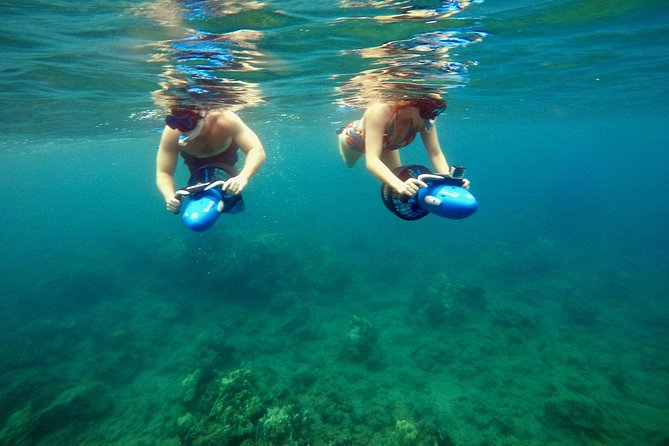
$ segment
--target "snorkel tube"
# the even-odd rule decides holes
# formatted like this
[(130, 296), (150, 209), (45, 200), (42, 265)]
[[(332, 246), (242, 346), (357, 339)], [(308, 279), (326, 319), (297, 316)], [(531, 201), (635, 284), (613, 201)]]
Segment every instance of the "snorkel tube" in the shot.
[(453, 167), (450, 174), (433, 174), (426, 167), (419, 165), (408, 165), (396, 169), (394, 173), (403, 181), (412, 178), (416, 178), (426, 183), (427, 187), (420, 188), (416, 195), (409, 197), (399, 194), (386, 184), (382, 186), (381, 193), (383, 202), (387, 208), (401, 219), (412, 221), (422, 218), (430, 213), (451, 219), (463, 219), (473, 214), (478, 208), (478, 204), (474, 196), (467, 190), (463, 188), (464, 167)]
[(223, 185), (229, 176), (226, 170), (220, 167), (213, 166), (204, 166), (194, 172), (189, 181), (188, 186), (176, 191), (177, 198), (182, 200), (188, 196), (188, 202), (184, 210), (182, 217), (184, 223), (189, 229), (199, 232), (205, 231), (214, 225), (221, 213), (243, 208), (242, 195), (231, 195), (221, 189)]
[(201, 132), (204, 125), (204, 116), (201, 112), (200, 118), (197, 123), (194, 129), (188, 132), (183, 132), (179, 135), (178, 140), (178, 144), (183, 147), (187, 145), (190, 141), (198, 137)]

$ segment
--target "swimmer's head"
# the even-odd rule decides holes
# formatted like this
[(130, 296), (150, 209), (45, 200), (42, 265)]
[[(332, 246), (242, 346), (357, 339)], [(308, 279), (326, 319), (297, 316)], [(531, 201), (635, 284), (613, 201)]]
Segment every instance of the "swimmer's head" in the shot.
[(178, 139), (178, 145), (185, 146), (191, 141), (198, 137), (203, 129), (204, 123), (205, 111), (197, 107), (173, 107), (165, 119), (166, 124), (171, 128), (182, 132)]
[(437, 95), (432, 95), (415, 100), (414, 105), (418, 110), (421, 118), (427, 120), (433, 120), (444, 111), (447, 107), (446, 102), (442, 99), (436, 96)]
[(183, 133), (188, 133), (192, 131), (197, 127), (199, 122), (203, 117), (203, 112), (199, 108), (193, 107), (172, 107), (168, 115), (166, 115), (165, 120), (166, 125), (173, 129), (177, 130)]

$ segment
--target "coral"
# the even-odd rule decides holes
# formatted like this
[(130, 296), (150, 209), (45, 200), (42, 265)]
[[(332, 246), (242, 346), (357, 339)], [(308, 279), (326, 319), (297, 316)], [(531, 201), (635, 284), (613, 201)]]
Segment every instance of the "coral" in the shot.
[(176, 430), (180, 440), (183, 444), (188, 445), (192, 444), (195, 439), (201, 434), (201, 432), (197, 424), (197, 421), (194, 415), (189, 412), (182, 416), (177, 419), (176, 424)]
[[(237, 445), (282, 446), (305, 446), (311, 443), (310, 420), (306, 412), (297, 410), (294, 405), (273, 406), (267, 409), (268, 405), (275, 399), (268, 396), (266, 391), (257, 381), (251, 371), (244, 369), (237, 369), (210, 383), (200, 383), (201, 390), (196, 398), (198, 404), (184, 404), (189, 407), (197, 405), (206, 412), (187, 412), (177, 419), (175, 424), (176, 432), (182, 444), (190, 446)], [(197, 371), (188, 375), (181, 384), (191, 390), (198, 378)]]
[(371, 366), (378, 366), (381, 358), (377, 348), (378, 334), (378, 330), (366, 319), (354, 315), (349, 324), (349, 329), (345, 336), (342, 353), (348, 359), (358, 362), (365, 363)]
[(218, 396), (209, 414), (209, 419), (222, 426), (226, 430), (230, 437), (246, 437), (255, 434), (255, 423), (260, 417), (264, 409), (264, 405), (257, 383), (249, 370), (239, 369), (232, 372), (220, 380)]
[(341, 434), (336, 438), (332, 440), (328, 443), (328, 446), (353, 446), (353, 441), (350, 436), (350, 434)]
[[(200, 407), (200, 412), (187, 412), (176, 420), (176, 430), (182, 444), (187, 445), (199, 446), (240, 444), (248, 440), (252, 441), (256, 431), (256, 424), (265, 410), (265, 399), (260, 387), (249, 370), (243, 369), (238, 369), (208, 383), (202, 383), (197, 370), (184, 378), (182, 385), (186, 394), (183, 401), (191, 408)], [(195, 393), (193, 404), (186, 400), (198, 387), (198, 382), (201, 390)]]
[(202, 376), (202, 372), (200, 369), (196, 369), (182, 380), (181, 384), (183, 392), (183, 401), (186, 403), (193, 401), (197, 395), (198, 386), (200, 382)]
[(462, 280), (454, 280), (445, 273), (439, 273), (430, 280), (423, 289), (418, 290), (414, 295), (412, 301), (411, 311), (423, 318), (431, 325), (440, 325), (444, 323), (455, 324), (464, 322), (466, 314), (473, 311), (482, 312), (488, 307), (483, 288), (468, 283)]
[(267, 412), (258, 422), (256, 434), (256, 446), (297, 446), (301, 444), (309, 444), (309, 423), (306, 414), (301, 414), (296, 412), (293, 406), (284, 406), (280, 407), (271, 407)]
[(397, 420), (394, 428), (393, 435), (395, 442), (396, 446), (412, 446), (416, 445), (419, 433), (417, 427), (411, 422), (407, 420), (401, 419), (403, 420)]
[(296, 446), (297, 444), (293, 438), (291, 418), (288, 413), (289, 408), (281, 407), (274, 407), (269, 409), (265, 415), (258, 422), (256, 433), (256, 444), (259, 446), (277, 446), (281, 445), (286, 446)]

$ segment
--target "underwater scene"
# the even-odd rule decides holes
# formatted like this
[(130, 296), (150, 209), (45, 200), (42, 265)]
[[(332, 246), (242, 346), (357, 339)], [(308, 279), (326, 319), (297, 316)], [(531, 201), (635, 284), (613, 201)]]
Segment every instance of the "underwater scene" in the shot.
[[(669, 5), (660, 0), (468, 0), (116, 1), (0, 1), (1, 86), (0, 197), (0, 445), (259, 446), (354, 446), (669, 445), (669, 151)], [(337, 130), (360, 117), (370, 103), (438, 93), (449, 105), (436, 121), (440, 143), (451, 164), (464, 166), (478, 210), (462, 219), (430, 213), (413, 222), (399, 218), (383, 204), (380, 182), (366, 170), (364, 160), (348, 169), (338, 151)], [(260, 138), (268, 157), (244, 190), (244, 211), (221, 214), (211, 228), (195, 232), (168, 210), (156, 186), (156, 153), (169, 107), (186, 101), (234, 110)], [(403, 164), (431, 166), (420, 138), (401, 150)], [(189, 171), (181, 160), (175, 173), (176, 187), (187, 186)]]

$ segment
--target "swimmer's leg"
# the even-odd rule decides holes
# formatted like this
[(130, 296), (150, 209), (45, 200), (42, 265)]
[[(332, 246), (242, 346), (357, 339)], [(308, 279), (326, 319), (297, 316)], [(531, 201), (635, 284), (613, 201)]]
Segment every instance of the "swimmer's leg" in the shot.
[(352, 149), (349, 146), (346, 142), (346, 137), (343, 132), (338, 136), (339, 146), (339, 151), (341, 156), (347, 167), (353, 167), (359, 159), (363, 154), (362, 152), (359, 152)]

